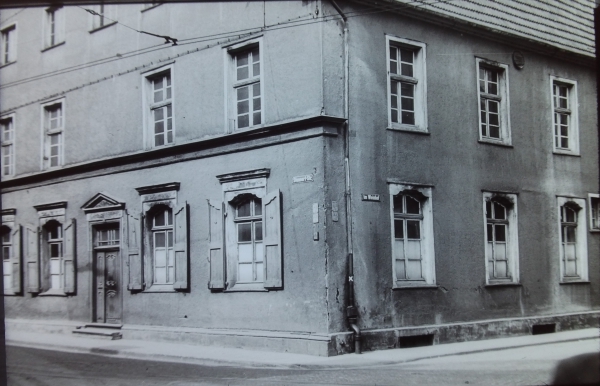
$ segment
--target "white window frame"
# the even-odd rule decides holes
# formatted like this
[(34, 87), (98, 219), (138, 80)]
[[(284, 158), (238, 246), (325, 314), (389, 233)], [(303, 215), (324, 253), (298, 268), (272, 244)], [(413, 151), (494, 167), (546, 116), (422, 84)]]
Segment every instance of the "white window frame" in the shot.
[[(388, 129), (428, 133), (427, 110), (427, 85), (426, 62), (426, 44), (421, 42), (393, 36), (386, 34), (386, 65), (387, 75), (386, 79), (387, 87), (387, 103)], [(407, 124), (401, 123), (401, 99), (399, 93), (397, 98), (398, 122), (393, 122), (392, 105), (393, 100), (392, 91), (392, 82), (405, 83), (414, 85), (414, 124)], [(413, 76), (404, 76), (400, 74), (393, 74), (391, 56), (390, 52), (392, 47), (405, 49), (413, 52)]]
[[(225, 97), (225, 106), (227, 106), (226, 117), (226, 127), (229, 132), (242, 131), (259, 128), (265, 125), (264, 65), (264, 46), (262, 43), (262, 38), (258, 37), (224, 47), (224, 51), (226, 67), (225, 86), (226, 90)], [(248, 100), (249, 105), (248, 118), (248, 126), (239, 128), (238, 116), (237, 89), (247, 86), (249, 91), (254, 88), (248, 86), (259, 83), (260, 101), (260, 124), (254, 124), (253, 113), (255, 94), (249, 95)], [(253, 76), (237, 82), (237, 58), (241, 54), (253, 51), (257, 47), (259, 52), (258, 59), (259, 75), (254, 75), (254, 70), (251, 71)], [(248, 63), (248, 70), (252, 69), (252, 63)]]
[[(13, 294), (13, 269), (12, 265), (13, 263), (14, 243), (19, 241), (13, 238), (14, 223), (4, 223), (3, 221), (1, 228), (0, 237), (2, 237), (2, 254), (3, 274), (4, 290), (4, 294)], [(6, 235), (8, 235), (8, 239), (5, 244), (4, 237)], [(5, 255), (5, 251), (7, 252)]]
[[(567, 79), (554, 76), (550, 76), (551, 119), (552, 125), (551, 131), (552, 137), (553, 150), (555, 154), (580, 155), (579, 140), (578, 100), (577, 95), (577, 82), (572, 80)], [(568, 133), (567, 138), (569, 143), (567, 147), (557, 146), (557, 124), (556, 115), (561, 114), (568, 117)], [(555, 85), (566, 87), (568, 91), (568, 108), (561, 108), (556, 106), (555, 89)]]
[[(393, 288), (436, 287), (435, 268), (435, 256), (432, 205), (432, 187), (407, 183), (395, 183), (388, 182), (389, 186), (389, 196), (391, 227), (391, 248), (392, 254), (391, 258), (393, 281)], [(420, 254), (422, 261), (421, 270), (423, 278), (419, 279), (403, 279), (397, 277), (396, 266), (396, 259), (397, 253), (396, 249), (395, 234), (394, 195), (406, 194), (419, 199), (421, 207), (421, 212), (422, 218), (420, 222)]]
[[(509, 82), (509, 67), (508, 65), (485, 59), (476, 57), (476, 74), (477, 96), (478, 132), (479, 142), (510, 146), (512, 145), (510, 117)], [(499, 104), (498, 119), (499, 117), (499, 134), (500, 138), (496, 138), (491, 135), (489, 126), (486, 126), (485, 136), (482, 130), (483, 123), (481, 105), (481, 101), (497, 101)], [(482, 92), (480, 82), (480, 69), (484, 69), (497, 72), (498, 76), (498, 94)], [(488, 114), (486, 114), (486, 125), (489, 121)], [(486, 113), (490, 112), (486, 104)]]
[[(519, 259), (518, 236), (518, 220), (517, 195), (511, 193), (489, 192), (483, 192), (483, 212), (484, 234), (486, 278), (486, 285), (519, 284)], [(489, 241), (488, 224), (493, 226), (496, 224), (505, 225), (505, 237), (507, 269), (508, 276), (500, 278), (494, 277), (495, 268), (492, 263), (495, 262), (495, 246), (502, 243), (496, 241), (495, 232), (491, 234), (492, 241), (491, 246)], [(496, 202), (501, 205), (506, 209), (506, 220), (487, 219), (487, 202), (493, 203)]]
[(44, 43), (43, 50), (52, 48), (62, 44), (65, 42), (65, 8), (60, 6), (58, 7), (50, 7), (46, 9), (43, 16), (44, 38)]
[[(15, 114), (14, 113), (0, 117), (0, 121), (1, 151), (1, 167), (0, 175), (4, 178), (10, 177), (14, 176), (15, 172), (15, 125)], [(7, 121), (12, 129), (8, 131), (11, 133), (9, 139), (5, 139), (5, 133), (3, 127)], [(5, 162), (6, 152), (8, 152), (8, 157), (9, 161), (10, 161), (8, 165)], [(8, 173), (5, 173), (5, 167), (8, 166), (9, 170)]]
[(0, 43), (1, 45), (1, 49), (0, 66), (4, 66), (16, 62), (17, 58), (17, 23), (12, 23), (4, 28), (0, 31), (1, 35)]
[[(152, 256), (152, 286), (172, 286), (175, 282), (175, 262), (174, 233), (175, 229), (174, 222), (174, 211), (172, 207), (168, 206), (162, 206), (153, 212), (151, 218), (148, 219), (149, 226), (148, 231), (148, 240), (151, 246)], [(157, 272), (158, 268), (164, 267), (157, 264), (157, 256), (160, 251), (165, 251), (165, 274), (164, 278), (159, 278)], [(157, 234), (164, 234), (165, 238), (164, 242), (165, 246), (161, 248), (157, 247), (156, 238)], [(163, 226), (155, 224), (155, 219), (160, 212), (163, 212), (165, 223)], [(170, 235), (170, 247), (169, 244), (169, 233)], [(172, 274), (168, 274), (171, 270)]]
[(113, 25), (115, 25), (118, 23), (114, 20), (116, 17), (116, 13), (117, 7), (113, 4), (107, 4), (103, 2), (97, 5), (90, 6), (92, 10), (102, 16), (90, 14), (90, 33), (106, 28)]
[(590, 210), (589, 221), (589, 226), (590, 232), (600, 232), (600, 194), (589, 193), (588, 196), (588, 202)]
[[(588, 282), (588, 259), (586, 221), (587, 223), (586, 204), (586, 200), (582, 198), (566, 197), (557, 196), (557, 205), (558, 209), (557, 213), (558, 233), (560, 276), (561, 283), (584, 282)], [(576, 258), (576, 270), (579, 275), (573, 276), (566, 276), (565, 271), (563, 237), (563, 227), (561, 221), (561, 213), (562, 209), (565, 204), (576, 210), (575, 250)]]
[[(64, 165), (64, 151), (66, 119), (65, 106), (65, 98), (45, 103), (41, 106), (42, 136), (42, 148), (43, 150), (41, 166), (42, 170), (47, 170), (59, 168)], [(60, 124), (58, 127), (51, 129), (50, 124), (51, 119), (48, 114), (58, 105), (61, 112)], [(58, 158), (57, 165), (52, 166), (52, 155), (51, 153), (53, 145), (58, 147)], [(52, 144), (52, 136), (58, 136), (58, 144)]]
[[(176, 144), (176, 131), (174, 101), (175, 92), (174, 71), (173, 62), (167, 64), (147, 72), (143, 73), (142, 84), (144, 104), (143, 115), (145, 124), (144, 137), (145, 148), (149, 149), (167, 147)], [(168, 135), (166, 118), (165, 120), (163, 135), (164, 144), (156, 145), (154, 111), (160, 109), (168, 110), (169, 106), (171, 110), (171, 130), (172, 140), (168, 143)], [(163, 76), (169, 73), (170, 81), (170, 98), (167, 98), (166, 87), (163, 88), (165, 98), (159, 102), (154, 102), (154, 80), (159, 77)]]

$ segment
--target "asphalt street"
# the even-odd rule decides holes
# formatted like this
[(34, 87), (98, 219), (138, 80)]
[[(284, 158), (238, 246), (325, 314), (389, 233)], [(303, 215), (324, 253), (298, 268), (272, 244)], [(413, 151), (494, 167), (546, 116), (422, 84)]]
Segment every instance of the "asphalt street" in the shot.
[(7, 353), (8, 386), (69, 386), (92, 385), (129, 386), (136, 385), (151, 386), (158, 385), (181, 386), (204, 385), (507, 385), (544, 385), (550, 382), (554, 368), (559, 360), (583, 353), (600, 351), (599, 340), (592, 340), (558, 343), (428, 359), (400, 364), (345, 369), (341, 368), (326, 369), (295, 366), (289, 368), (249, 367), (231, 365), (215, 366), (118, 358), (102, 355), (63, 352), (8, 346)]

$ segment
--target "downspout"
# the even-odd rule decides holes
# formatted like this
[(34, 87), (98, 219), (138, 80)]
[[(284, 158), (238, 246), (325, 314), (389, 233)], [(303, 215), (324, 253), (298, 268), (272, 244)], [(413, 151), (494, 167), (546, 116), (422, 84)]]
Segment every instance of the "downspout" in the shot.
[(344, 118), (345, 118), (343, 135), (344, 141), (344, 152), (345, 182), (347, 247), (348, 253), (347, 259), (348, 275), (348, 290), (346, 314), (348, 324), (354, 332), (355, 353), (360, 354), (361, 350), (360, 344), (361, 338), (361, 332), (357, 322), (358, 316), (358, 310), (355, 305), (354, 286), (353, 259), (353, 245), (351, 195), (350, 170), (349, 159), (350, 153), (349, 136), (349, 58), (347, 18), (338, 5), (335, 0), (330, 0), (332, 5), (340, 15), (343, 21), (344, 66)]

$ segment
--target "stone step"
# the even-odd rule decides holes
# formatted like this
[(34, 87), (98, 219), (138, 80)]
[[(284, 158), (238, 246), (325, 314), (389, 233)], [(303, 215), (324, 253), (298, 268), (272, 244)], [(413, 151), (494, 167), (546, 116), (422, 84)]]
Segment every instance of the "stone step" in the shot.
[(83, 327), (88, 328), (96, 328), (109, 329), (113, 329), (120, 330), (121, 329), (123, 325), (121, 324), (100, 323), (99, 323), (88, 323)]
[(117, 331), (113, 328), (91, 327), (84, 326), (84, 327), (73, 330), (72, 333), (81, 335), (85, 335), (89, 337), (108, 338), (112, 340), (122, 339), (122, 333)]

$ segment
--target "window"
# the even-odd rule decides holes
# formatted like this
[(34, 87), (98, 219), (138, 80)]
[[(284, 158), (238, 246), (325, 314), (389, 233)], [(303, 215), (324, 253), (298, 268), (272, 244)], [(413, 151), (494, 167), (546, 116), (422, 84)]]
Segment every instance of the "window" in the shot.
[(484, 204), (485, 226), (485, 250), (487, 274), (487, 284), (505, 284), (518, 283), (519, 279), (518, 264), (518, 241), (517, 218), (516, 195), (489, 192), (485, 192), (483, 196)]
[[(253, 171), (233, 173), (217, 176), (223, 186), (225, 202), (209, 200), (209, 241), (210, 275), (209, 288), (214, 291), (218, 290), (235, 291), (258, 291), (283, 289), (282, 254), (281, 204), (281, 194), (279, 190), (267, 193), (266, 182), (270, 169), (259, 169)], [(240, 190), (240, 186), (247, 187)]]
[(2, 177), (9, 177), (14, 175), (15, 162), (14, 159), (14, 116), (11, 116), (0, 119), (0, 128), (2, 141), (1, 146)]
[(45, 18), (44, 22), (45, 28), (45, 48), (51, 48), (60, 44), (64, 43), (64, 9), (60, 7), (52, 7), (45, 10)]
[(1, 32), (1, 52), (0, 65), (6, 65), (16, 61), (16, 25), (12, 25), (3, 29)]
[(150, 3), (145, 3), (143, 7), (142, 12), (143, 12), (150, 9), (154, 8), (162, 4), (162, 2), (148, 2)]
[(562, 282), (588, 281), (587, 253), (587, 244), (585, 226), (585, 199), (558, 197), (559, 214), (560, 256), (561, 263), (560, 268)]
[(171, 67), (167, 69), (161, 68), (158, 72), (154, 72), (146, 76), (147, 103), (148, 105), (147, 111), (148, 117), (147, 121), (148, 129), (148, 147), (152, 148), (174, 144), (173, 100), (172, 71)]
[(510, 121), (508, 89), (508, 66), (504, 64), (488, 61), (477, 57), (478, 87), (479, 119), (479, 135), (480, 141), (499, 144), (511, 145)]
[(2, 242), (2, 254), (4, 278), (4, 291), (6, 292), (12, 290), (12, 268), (11, 259), (13, 254), (11, 229), (6, 226), (2, 226), (0, 230)]
[(401, 184), (389, 184), (392, 225), (392, 243), (394, 288), (428, 286), (435, 286), (435, 279), (433, 231), (431, 199), (431, 188), (427, 187)]
[(263, 123), (263, 107), (261, 73), (261, 54), (259, 41), (245, 42), (240, 46), (228, 47), (232, 67), (231, 76), (232, 81), (231, 84), (232, 91), (230, 108), (231, 114), (230, 121), (234, 129), (246, 129), (259, 126)]
[[(27, 229), (26, 236), (27, 254), (28, 258), (27, 267), (28, 284), (29, 292), (38, 293), (42, 296), (64, 296), (75, 293), (76, 288), (75, 241), (76, 223), (74, 219), (66, 222), (66, 202), (55, 203), (35, 206), (38, 211), (38, 215), (40, 219), (40, 226), (37, 232), (31, 229)], [(36, 248), (31, 244), (35, 243), (35, 232), (39, 238), (40, 253), (38, 257)]]
[(64, 117), (63, 101), (59, 102), (53, 102), (43, 106), (44, 138), (44, 145), (43, 168), (46, 169), (58, 167), (63, 165)]
[(590, 230), (596, 232), (600, 232), (600, 194), (589, 194), (590, 221)]
[(551, 77), (552, 93), (552, 112), (553, 134), (554, 138), (553, 143), (554, 153), (579, 155), (579, 150), (577, 102), (577, 83), (572, 81), (555, 77)]
[(142, 212), (140, 216), (129, 215), (128, 222), (129, 234), (128, 249), (129, 282), (128, 289), (132, 291), (163, 292), (188, 291), (189, 280), (188, 276), (189, 268), (188, 241), (189, 237), (188, 220), (188, 207), (187, 202), (182, 205), (177, 205), (177, 193), (179, 189), (179, 183), (168, 183), (164, 184), (136, 188), (142, 198)]
[(114, 20), (113, 21), (115, 9), (113, 5), (108, 5), (101, 3), (100, 5), (94, 6), (92, 10), (97, 14), (91, 14), (92, 20), (92, 25), (91, 32), (106, 27), (117, 24)]
[(388, 49), (388, 75), (389, 79), (388, 86), (388, 114), (389, 128), (396, 129), (427, 132), (426, 89), (426, 57), (425, 44), (404, 39), (387, 36), (386, 40)]
[(2, 212), (2, 224), (0, 228), (0, 234), (2, 245), (1, 251), (3, 268), (4, 295), (14, 295), (22, 292), (21, 277), (21, 227), (15, 223), (15, 219), (16, 209), (4, 209)]

